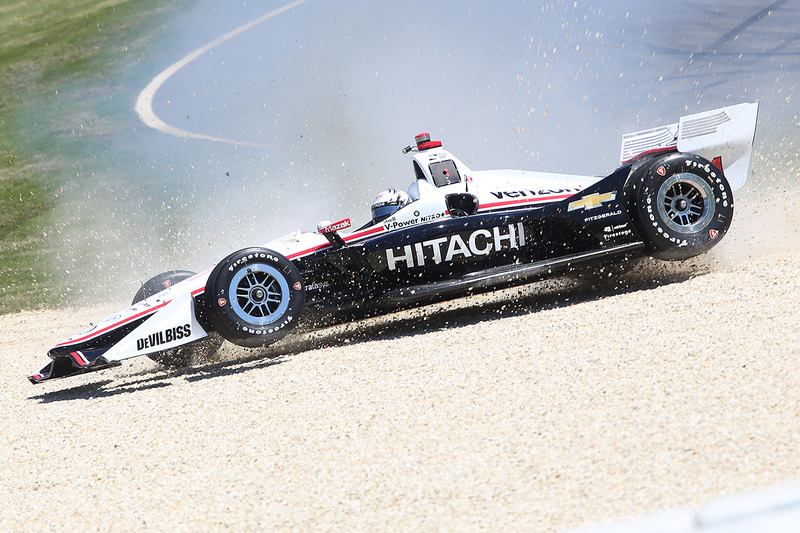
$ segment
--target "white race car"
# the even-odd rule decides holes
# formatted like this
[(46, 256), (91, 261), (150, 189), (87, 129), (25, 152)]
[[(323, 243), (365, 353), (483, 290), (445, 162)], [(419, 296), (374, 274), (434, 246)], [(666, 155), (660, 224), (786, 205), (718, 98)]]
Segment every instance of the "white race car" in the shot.
[(473, 171), (425, 133), (403, 152), (412, 154), (414, 181), (406, 192), (390, 189), (377, 197), (369, 222), (354, 230), (349, 219), (320, 223), (316, 231), (298, 231), (259, 246), (236, 251), (203, 273), (170, 270), (144, 283), (130, 306), (51, 348), (49, 363), (29, 378), (34, 384), (117, 365), (124, 359), (145, 355), (168, 365), (183, 365), (193, 353), (216, 351), (223, 339), (242, 346), (264, 346), (280, 339), (299, 323), (310, 328), (332, 318), (342, 320), (357, 314), (387, 312), (418, 304), (511, 286), (563, 273), (583, 264), (646, 254), (664, 260), (682, 260), (707, 251), (723, 238), (733, 218), (733, 193), (747, 178), (759, 104), (741, 104), (680, 118), (680, 122), (623, 136), (620, 167), (605, 177), (509, 170)]

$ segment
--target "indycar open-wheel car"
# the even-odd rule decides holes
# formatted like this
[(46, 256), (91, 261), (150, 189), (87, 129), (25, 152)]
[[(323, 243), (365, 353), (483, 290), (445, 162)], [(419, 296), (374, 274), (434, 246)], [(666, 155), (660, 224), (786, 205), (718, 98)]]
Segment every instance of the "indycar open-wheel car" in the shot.
[(757, 116), (758, 104), (740, 104), (680, 118), (679, 122), (623, 136), (619, 168), (603, 177), (511, 170), (474, 171), (424, 133), (403, 151), (411, 155), (414, 180), (405, 192), (393, 189), (381, 193), (372, 206), (372, 218), (356, 229), (348, 218), (319, 224), (315, 231), (297, 231), (259, 246), (233, 252), (212, 268), (196, 274), (189, 271), (168, 271), (146, 282), (128, 307), (50, 349), (50, 362), (29, 379), (34, 383), (107, 368), (131, 357), (147, 356), (173, 367), (189, 363), (198, 354), (206, 356), (218, 348), (222, 339), (247, 347), (266, 346), (284, 337), (295, 327), (309, 327), (515, 285), (565, 273), (585, 265), (646, 255), (665, 260), (683, 260), (707, 251), (720, 242), (729, 228), (734, 214), (733, 194), (747, 179)]

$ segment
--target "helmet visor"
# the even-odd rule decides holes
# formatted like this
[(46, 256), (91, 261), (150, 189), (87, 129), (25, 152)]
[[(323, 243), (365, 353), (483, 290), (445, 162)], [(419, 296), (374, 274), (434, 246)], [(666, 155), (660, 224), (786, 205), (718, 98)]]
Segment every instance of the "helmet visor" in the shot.
[(386, 205), (377, 206), (372, 208), (373, 222), (374, 224), (386, 218), (398, 210), (400, 206), (395, 204), (388, 204)]

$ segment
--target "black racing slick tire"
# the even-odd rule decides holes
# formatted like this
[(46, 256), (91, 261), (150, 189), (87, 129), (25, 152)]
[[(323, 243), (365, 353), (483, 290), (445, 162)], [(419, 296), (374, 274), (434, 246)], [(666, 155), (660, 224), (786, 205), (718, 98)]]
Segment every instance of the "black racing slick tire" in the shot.
[(273, 343), (285, 336), (296, 324), (304, 306), (304, 288), (301, 276), (295, 265), (283, 255), (268, 249), (253, 247), (234, 252), (218, 264), (212, 271), (207, 282), (204, 307), (207, 319), (212, 328), (228, 341), (244, 347), (260, 347)]
[(731, 189), (721, 170), (704, 158), (690, 154), (674, 154), (658, 158), (653, 162), (640, 168), (629, 193), (631, 200), (630, 208), (632, 217), (645, 243), (648, 255), (663, 260), (684, 260), (706, 252), (719, 242), (728, 230), (733, 216), (733, 199)]
[[(183, 368), (191, 365), (194, 360), (202, 361), (207, 360), (218, 350), (224, 340), (212, 332), (208, 337), (177, 347), (148, 354), (148, 358), (168, 368)], [(178, 283), (195, 275), (193, 271), (183, 270), (171, 270), (157, 275), (143, 284), (134, 296), (132, 305), (144, 300)]]
[(171, 270), (157, 275), (150, 279), (141, 286), (133, 298), (132, 305), (144, 300), (170, 287), (174, 284), (178, 283), (195, 275), (194, 272), (186, 270)]

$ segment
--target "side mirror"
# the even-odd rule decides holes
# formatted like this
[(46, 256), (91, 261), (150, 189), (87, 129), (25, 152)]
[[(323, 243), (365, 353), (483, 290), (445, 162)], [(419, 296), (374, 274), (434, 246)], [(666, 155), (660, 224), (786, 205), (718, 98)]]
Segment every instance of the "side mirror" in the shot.
[(322, 221), (318, 223), (318, 233), (324, 235), (331, 245), (337, 248), (344, 247), (345, 243), (341, 236), (338, 233), (338, 231), (351, 227), (351, 222), (349, 218), (347, 218), (334, 223), (327, 221)]

